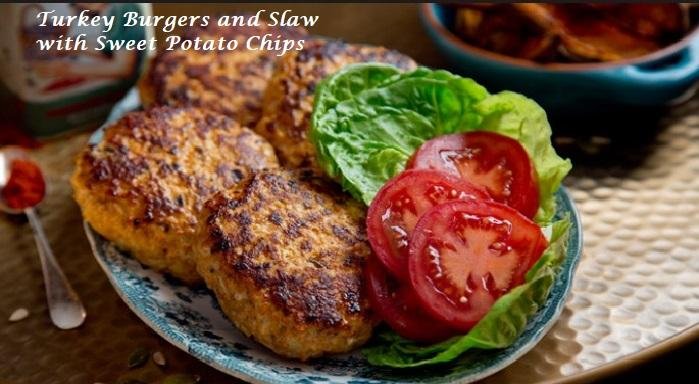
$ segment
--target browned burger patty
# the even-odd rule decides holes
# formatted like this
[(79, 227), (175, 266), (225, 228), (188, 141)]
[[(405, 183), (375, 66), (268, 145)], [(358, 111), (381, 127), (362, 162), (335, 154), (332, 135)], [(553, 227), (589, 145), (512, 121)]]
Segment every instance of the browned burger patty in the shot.
[(305, 35), (305, 30), (298, 28), (272, 27), (265, 24), (259, 27), (251, 26), (219, 27), (212, 21), (208, 27), (188, 29), (183, 35), (183, 39), (218, 39), (222, 37), (227, 41), (236, 40), (241, 44), (236, 50), (209, 51), (205, 50), (179, 50), (163, 51), (157, 54), (150, 64), (147, 72), (143, 75), (139, 84), (140, 93), (143, 105), (147, 107), (156, 104), (176, 106), (191, 105), (213, 110), (236, 119), (242, 126), (252, 127), (260, 119), (262, 96), (278, 56), (278, 52), (273, 50), (247, 50), (245, 44), (247, 39), (252, 36), (260, 36), (271, 34), (272, 38), (297, 39)]
[(361, 62), (376, 62), (389, 63), (405, 70), (413, 69), (416, 65), (412, 59), (400, 53), (381, 47), (349, 44), (338, 41), (324, 40), (307, 40), (303, 50), (287, 54), (280, 60), (265, 92), (263, 100), (263, 115), (256, 128), (257, 132), (268, 139), (276, 149), (282, 164), (289, 167), (316, 167), (314, 146), (307, 139), (310, 117), (312, 112), (315, 87), (322, 79), (349, 64)]
[(186, 282), (193, 283), (200, 281), (193, 256), (192, 243), (199, 228), (198, 214), (209, 197), (216, 191), (234, 189), (249, 173), (251, 169), (273, 168), (279, 165), (270, 144), (247, 128), (242, 128), (231, 119), (220, 114), (193, 108), (157, 107), (148, 111), (129, 113), (104, 131), (104, 137), (97, 145), (91, 145), (78, 157), (76, 169), (71, 180), (75, 199), (81, 208), (84, 217), (96, 231), (122, 248), (129, 251), (143, 263), (155, 269), (168, 272)]
[(205, 237), (197, 256), (199, 272), (214, 292), (224, 312), (244, 333), (283, 356), (304, 360), (325, 354), (349, 351), (362, 344), (369, 338), (374, 324), (370, 317), (367, 300), (362, 291), (362, 270), (364, 262), (370, 253), (363, 226), (363, 211), (354, 203), (346, 199), (341, 192), (310, 180), (307, 172), (298, 171), (271, 170), (255, 173), (246, 183), (245, 187), (227, 195), (217, 194), (207, 204), (204, 214), (208, 216)]

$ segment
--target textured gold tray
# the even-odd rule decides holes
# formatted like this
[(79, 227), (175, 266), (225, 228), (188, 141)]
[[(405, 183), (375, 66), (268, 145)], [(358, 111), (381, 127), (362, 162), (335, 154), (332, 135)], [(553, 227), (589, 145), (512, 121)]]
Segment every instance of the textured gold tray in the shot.
[[(590, 166), (574, 164), (574, 173), (565, 181), (583, 219), (584, 254), (575, 277), (572, 291), (562, 316), (546, 337), (535, 349), (504, 371), (490, 378), (488, 382), (568, 381), (598, 378), (647, 360), (660, 353), (699, 338), (699, 100), (694, 100), (672, 111), (661, 123), (661, 129), (647, 145), (630, 147), (615, 153), (616, 159), (613, 164)], [(628, 135), (643, 135), (628, 127)], [(600, 137), (597, 141), (607, 144), (606, 139)]]

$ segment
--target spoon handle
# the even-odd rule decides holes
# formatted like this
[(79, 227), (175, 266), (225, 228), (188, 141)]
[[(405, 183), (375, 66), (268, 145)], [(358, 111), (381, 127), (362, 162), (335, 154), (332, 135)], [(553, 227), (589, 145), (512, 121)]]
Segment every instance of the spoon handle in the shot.
[(86, 313), (82, 303), (80, 299), (69, 283), (54, 256), (42, 227), (41, 221), (33, 208), (28, 208), (24, 211), (28, 218), (33, 231), (41, 263), (49, 311), (52, 321), (58, 328), (65, 329), (75, 328), (81, 325), (85, 319)]

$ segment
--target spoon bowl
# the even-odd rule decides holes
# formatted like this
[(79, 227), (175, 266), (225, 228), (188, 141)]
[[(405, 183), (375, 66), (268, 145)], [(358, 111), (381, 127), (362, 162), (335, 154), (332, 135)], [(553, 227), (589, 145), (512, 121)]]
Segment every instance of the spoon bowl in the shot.
[[(1, 150), (0, 153), (0, 191), (2, 191), (10, 179), (12, 162), (19, 159), (24, 160), (29, 160), (29, 158), (25, 151), (16, 147), (8, 147)], [(14, 215), (22, 214), (24, 210), (12, 208), (7, 204), (4, 198), (0, 194), (0, 211)]]

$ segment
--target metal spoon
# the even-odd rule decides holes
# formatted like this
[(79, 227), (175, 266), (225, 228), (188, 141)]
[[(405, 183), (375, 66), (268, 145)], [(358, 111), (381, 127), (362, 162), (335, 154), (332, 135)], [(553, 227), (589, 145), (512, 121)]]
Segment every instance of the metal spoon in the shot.
[[(85, 309), (78, 295), (73, 289), (66, 278), (53, 254), (39, 218), (33, 206), (22, 210), (18, 210), (8, 207), (4, 200), (0, 196), (0, 210), (10, 214), (18, 214), (23, 213), (27, 216), (33, 231), (41, 262), (50, 317), (55, 326), (62, 329), (71, 329), (80, 326), (86, 317)], [(10, 167), (13, 160), (20, 158), (27, 158), (26, 154), (21, 150), (13, 148), (0, 151), (0, 191), (5, 187), (10, 177)]]

